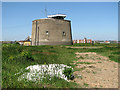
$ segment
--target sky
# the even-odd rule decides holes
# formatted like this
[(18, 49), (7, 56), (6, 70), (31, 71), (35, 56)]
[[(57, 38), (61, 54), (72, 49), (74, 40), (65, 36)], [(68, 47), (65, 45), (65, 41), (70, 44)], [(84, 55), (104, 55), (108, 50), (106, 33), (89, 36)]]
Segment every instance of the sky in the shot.
[(53, 14), (58, 14), (58, 13), (67, 15), (66, 20), (71, 20), (72, 38), (73, 40), (78, 39), (84, 39), (85, 37), (89, 39), (96, 40), (118, 40), (118, 2), (2, 2), (2, 40), (7, 40), (5, 41), (11, 40), (9, 41), (20, 40), (24, 40), (26, 37), (31, 35), (32, 31), (32, 21), (36, 19), (45, 18), (46, 18), (45, 9), (46, 8), (47, 9), (47, 13), (48, 15)]

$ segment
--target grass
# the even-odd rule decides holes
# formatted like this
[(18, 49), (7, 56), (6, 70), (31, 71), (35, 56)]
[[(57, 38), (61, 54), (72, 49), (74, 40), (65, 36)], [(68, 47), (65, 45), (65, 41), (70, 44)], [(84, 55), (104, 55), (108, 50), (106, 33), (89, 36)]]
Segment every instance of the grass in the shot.
[(98, 63), (103, 63), (100, 61), (98, 61)]
[(84, 62), (78, 62), (75, 64), (94, 64), (96, 63)]
[(85, 57), (81, 56), (77, 59), (85, 59), (83, 58)]
[(90, 84), (84, 83), (84, 87), (88, 87), (89, 85)]
[[(97, 46), (101, 46), (104, 48), (89, 49), (91, 48), (84, 49), (80, 48), (74, 49), (76, 48), (65, 48), (66, 45), (50, 46), (51, 45), (31, 46), (21, 46), (14, 44), (3, 44), (2, 51), (2, 87), (5, 88), (45, 88), (49, 87), (60, 88), (62, 87), (67, 88), (74, 88), (79, 87), (76, 83), (72, 82), (68, 82), (62, 79), (61, 79), (54, 77), (53, 77), (51, 81), (47, 80), (44, 80), (44, 82), (35, 83), (30, 81), (31, 82), (23, 81), (18, 81), (18, 76), (14, 74), (17, 73), (20, 71), (20, 70), (25, 68), (30, 65), (41, 64), (65, 64), (71, 66), (75, 69), (75, 65), (71, 64), (73, 61), (77, 61), (78, 59), (74, 57), (76, 57), (75, 52), (95, 52), (104, 56), (106, 56), (110, 58), (110, 60), (117, 62), (119, 62), (118, 60), (118, 56), (119, 54), (117, 44), (98, 44), (94, 45), (94, 46), (99, 47)], [(71, 46), (91, 46), (93, 45), (88, 44), (89, 45), (83, 44), (76, 44)], [(90, 63), (85, 63), (88, 64)], [(86, 84), (85, 86), (87, 86)]]
[(93, 74), (96, 74), (96, 72), (92, 71)]
[(74, 68), (74, 71), (81, 71), (85, 69), (87, 67), (83, 67), (81, 68), (77, 69), (79, 68)]

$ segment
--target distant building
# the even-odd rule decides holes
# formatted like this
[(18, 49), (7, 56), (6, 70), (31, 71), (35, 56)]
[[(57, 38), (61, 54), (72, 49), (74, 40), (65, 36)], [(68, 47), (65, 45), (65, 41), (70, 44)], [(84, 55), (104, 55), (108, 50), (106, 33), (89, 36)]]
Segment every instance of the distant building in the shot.
[(106, 43), (103, 41), (99, 41), (99, 43)]
[(77, 40), (73, 40), (73, 44), (78, 42), (77, 41)]
[(2, 41), (2, 44), (11, 44), (17, 42), (15, 41)]
[(23, 40), (25, 41), (18, 41), (18, 42), (20, 45), (29, 46), (31, 45), (31, 41)]
[(92, 43), (92, 40), (91, 39), (83, 38), (85, 39), (77, 40), (73, 40), (73, 43)]
[(19, 44), (22, 45), (24, 44), (24, 41), (18, 41)]
[(19, 41), (18, 42), (20, 45), (29, 46), (31, 45), (31, 38), (28, 36), (25, 40)]
[(110, 43), (118, 43), (118, 41), (116, 40), (109, 40)]
[(94, 43), (106, 43), (102, 40), (95, 40)]
[(31, 45), (31, 41), (24, 41), (23, 45), (26, 46), (30, 46)]
[(91, 39), (87, 39), (87, 43), (92, 43), (92, 40)]
[(91, 41), (93, 40), (89, 39), (83, 38), (85, 39), (77, 40), (73, 40), (73, 43), (94, 43), (92, 44), (97, 43), (101, 43), (99, 44), (107, 43), (105, 44), (110, 43), (118, 43), (118, 41), (116, 40), (105, 40), (107, 41), (101, 40), (97, 40)]
[(110, 43), (110, 41), (105, 41), (105, 43)]
[(79, 43), (85, 43), (85, 41), (83, 40), (79, 40)]
[(93, 42), (98, 43), (118, 43), (118, 41), (116, 40), (105, 40), (107, 41), (101, 40), (96, 40)]

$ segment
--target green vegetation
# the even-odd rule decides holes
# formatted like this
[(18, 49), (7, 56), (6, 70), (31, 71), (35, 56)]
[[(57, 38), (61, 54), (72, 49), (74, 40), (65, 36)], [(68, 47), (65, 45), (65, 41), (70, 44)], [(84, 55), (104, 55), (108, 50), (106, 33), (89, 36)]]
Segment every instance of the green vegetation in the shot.
[[(18, 81), (18, 76), (20, 75), (14, 75), (22, 70), (20, 69), (23, 69), (24, 70), (27, 66), (39, 64), (65, 64), (69, 66), (72, 66), (75, 70), (74, 66), (76, 65), (70, 64), (74, 61), (78, 60), (76, 57), (75, 52), (95, 52), (104, 56), (106, 56), (110, 58), (110, 60), (117, 62), (119, 62), (118, 60), (118, 56), (120, 53), (118, 52), (118, 48), (117, 44), (99, 44), (93, 45), (97, 47), (102, 46), (102, 48), (86, 48), (88, 49), (80, 48), (66, 48), (66, 46), (64, 45), (52, 46), (48, 45), (34, 46), (21, 46), (17, 44), (3, 44), (2, 51), (2, 87), (5, 88), (43, 88), (48, 87), (46, 88), (55, 87), (55, 88), (62, 87), (81, 87), (76, 84), (77, 83), (72, 82), (68, 82), (64, 80), (59, 78), (53, 77), (51, 81), (50, 81), (46, 79), (42, 82), (35, 83), (30, 81), (31, 82), (22, 81)], [(92, 46), (91, 44), (85, 45), (87, 44), (76, 44), (71, 46), (77, 46), (77, 47), (81, 46), (92, 47)], [(70, 73), (71, 75), (71, 70), (66, 70), (65, 72), (68, 77)], [(85, 84), (85, 86), (89, 86), (87, 85)]]
[(84, 83), (84, 87), (88, 87), (89, 85), (90, 84)]
[(83, 59), (85, 58), (81, 56), (77, 59)]
[(109, 47), (114, 46), (115, 47), (119, 44), (115, 43), (110, 43), (112, 44), (104, 43), (99, 44), (101, 43), (96, 43), (92, 45), (93, 44), (88, 43), (84, 44), (85, 43), (75, 43), (74, 46), (109, 46), (107, 47), (111, 46)]
[(96, 63), (84, 62), (78, 62), (75, 64), (94, 64)]
[(64, 73), (65, 77), (66, 75), (68, 79), (70, 79), (72, 74), (73, 74), (73, 72), (72, 68), (65, 68)]
[(98, 61), (98, 63), (103, 63), (100, 61)]

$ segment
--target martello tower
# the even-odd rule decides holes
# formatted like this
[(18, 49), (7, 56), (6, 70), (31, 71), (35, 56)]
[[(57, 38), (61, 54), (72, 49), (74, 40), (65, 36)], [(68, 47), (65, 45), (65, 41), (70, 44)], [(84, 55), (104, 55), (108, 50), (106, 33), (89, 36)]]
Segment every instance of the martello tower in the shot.
[(72, 39), (71, 26), (71, 22), (69, 20), (65, 20), (63, 19), (67, 16), (63, 14), (57, 14), (55, 15), (48, 15), (48, 18), (40, 19), (32, 21), (32, 45), (72, 45)]

